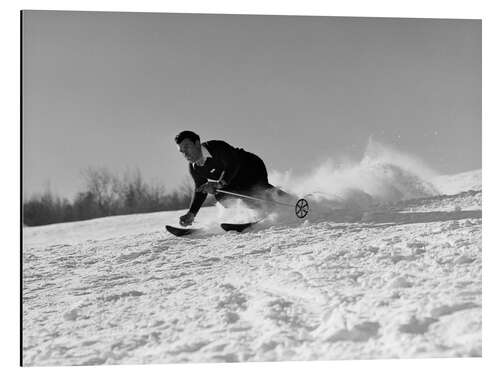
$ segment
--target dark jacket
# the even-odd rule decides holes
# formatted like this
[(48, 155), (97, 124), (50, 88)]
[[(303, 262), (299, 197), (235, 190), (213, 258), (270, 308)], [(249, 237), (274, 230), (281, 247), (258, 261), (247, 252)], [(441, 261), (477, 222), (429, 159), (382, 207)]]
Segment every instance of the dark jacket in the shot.
[[(259, 157), (240, 148), (236, 148), (223, 141), (217, 140), (213, 140), (202, 143), (212, 156), (207, 158), (203, 166), (199, 166), (195, 164), (189, 164), (189, 171), (195, 183), (195, 187), (198, 188), (209, 180), (222, 182), (225, 190), (235, 190), (247, 188), (257, 184), (267, 184), (267, 173), (264, 163)], [(189, 211), (196, 215), (206, 198), (207, 194), (200, 192), (195, 192)]]

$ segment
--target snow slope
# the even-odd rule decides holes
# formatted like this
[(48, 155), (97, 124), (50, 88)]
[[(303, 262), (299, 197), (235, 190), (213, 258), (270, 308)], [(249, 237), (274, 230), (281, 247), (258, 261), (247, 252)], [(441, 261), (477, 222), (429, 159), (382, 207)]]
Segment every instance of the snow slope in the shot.
[(477, 170), (461, 173), (454, 175), (448, 175), (438, 176), (433, 179), (432, 182), (441, 193), (446, 194), (455, 194), (469, 190), (482, 190), (482, 170)]
[(435, 195), (378, 204), (358, 216), (348, 209), (325, 210), (320, 199), (312, 201), (313, 210), (306, 220), (293, 219), (293, 213), (283, 212), (241, 234), (223, 232), (215, 225), (221, 214), (216, 207), (202, 209), (197, 225), (206, 228), (202, 234), (188, 238), (175, 238), (164, 231), (164, 224), (176, 224), (180, 211), (125, 216), (23, 229), (23, 356), (25, 365), (135, 364), (142, 363), (307, 360), (471, 356), (481, 356), (481, 190), (468, 191), (471, 185), (480, 186), (480, 171), (447, 178), (455, 183), (454, 195)]

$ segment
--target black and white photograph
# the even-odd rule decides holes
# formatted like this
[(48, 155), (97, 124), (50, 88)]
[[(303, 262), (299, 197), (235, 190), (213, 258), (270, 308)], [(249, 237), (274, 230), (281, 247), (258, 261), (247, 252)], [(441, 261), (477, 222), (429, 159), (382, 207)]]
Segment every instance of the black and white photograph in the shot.
[(21, 337), (22, 366), (77, 366), (200, 363), (449, 358), (482, 356), (482, 19), (163, 13), (95, 11), (22, 10), (21, 15), (21, 221)]

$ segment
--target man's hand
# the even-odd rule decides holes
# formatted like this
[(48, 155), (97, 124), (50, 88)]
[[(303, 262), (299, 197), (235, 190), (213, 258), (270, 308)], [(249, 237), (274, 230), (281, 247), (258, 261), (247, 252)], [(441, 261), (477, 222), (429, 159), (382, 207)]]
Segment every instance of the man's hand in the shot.
[(214, 182), (210, 181), (202, 185), (196, 189), (197, 192), (201, 192), (211, 194), (215, 194), (217, 189), (219, 189), (223, 186), (218, 182)]
[(192, 224), (194, 220), (195, 216), (193, 213), (189, 212), (188, 213), (180, 217), (179, 222), (181, 226), (188, 226)]

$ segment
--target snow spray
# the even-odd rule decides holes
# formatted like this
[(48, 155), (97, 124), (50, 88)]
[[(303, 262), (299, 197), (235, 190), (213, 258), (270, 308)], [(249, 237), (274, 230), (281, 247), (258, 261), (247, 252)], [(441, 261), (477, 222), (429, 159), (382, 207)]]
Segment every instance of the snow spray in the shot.
[(346, 159), (338, 162), (332, 159), (328, 159), (310, 174), (302, 176), (293, 176), (292, 171), (281, 173), (273, 171), (270, 175), (270, 182), (300, 196), (305, 196), (314, 201), (332, 204), (340, 208), (349, 208), (363, 210), (380, 203), (387, 203), (436, 195), (438, 191), (431, 181), (437, 174), (416, 157), (397, 151), (370, 138), (363, 157), (357, 162)]

